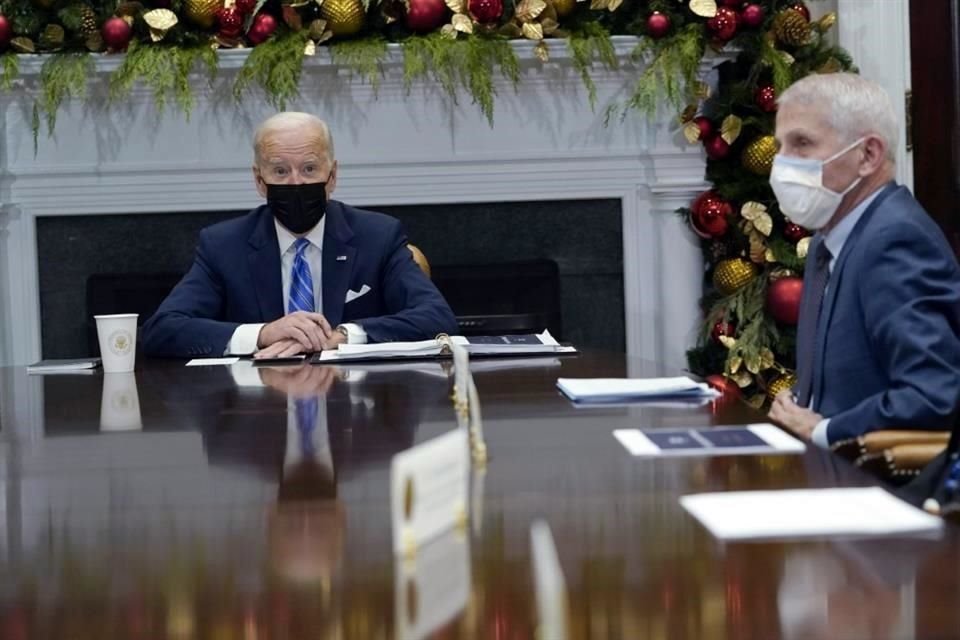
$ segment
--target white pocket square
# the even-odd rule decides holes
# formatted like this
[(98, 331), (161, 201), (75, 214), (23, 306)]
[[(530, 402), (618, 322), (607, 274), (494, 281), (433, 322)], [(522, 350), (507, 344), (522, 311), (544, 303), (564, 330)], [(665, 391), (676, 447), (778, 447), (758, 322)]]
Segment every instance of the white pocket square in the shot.
[(367, 294), (371, 289), (368, 285), (364, 284), (358, 292), (352, 290), (348, 290), (346, 294), (345, 303), (349, 303)]

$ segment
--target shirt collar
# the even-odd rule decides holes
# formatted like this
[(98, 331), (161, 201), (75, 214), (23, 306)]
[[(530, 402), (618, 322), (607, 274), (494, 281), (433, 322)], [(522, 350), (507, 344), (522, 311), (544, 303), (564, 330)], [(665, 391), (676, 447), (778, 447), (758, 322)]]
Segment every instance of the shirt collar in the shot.
[[(274, 218), (274, 222), (276, 230), (280, 254), (282, 256), (289, 251), (298, 238), (294, 235)], [(326, 218), (325, 214), (319, 222), (305, 237), (313, 246), (322, 251), (323, 240)]]
[(863, 200), (832, 229), (825, 235), (824, 240), (825, 245), (834, 259), (838, 257), (852, 231), (867, 209), (881, 192), (884, 187), (880, 187)]

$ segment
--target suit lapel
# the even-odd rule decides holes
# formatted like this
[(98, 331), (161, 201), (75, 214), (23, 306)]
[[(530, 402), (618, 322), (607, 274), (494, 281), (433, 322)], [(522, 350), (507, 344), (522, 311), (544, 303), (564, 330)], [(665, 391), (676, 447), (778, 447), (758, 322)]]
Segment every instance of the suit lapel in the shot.
[(341, 203), (331, 200), (327, 207), (322, 256), (323, 269), (322, 276), (322, 289), (323, 313), (332, 326), (342, 323), (345, 300), (355, 263), (356, 249), (352, 244), (353, 233), (343, 216)]
[(873, 213), (898, 187), (894, 184), (890, 184), (877, 196), (864, 213), (851, 232), (840, 251), (840, 255), (836, 257), (833, 269), (828, 280), (827, 291), (822, 304), (817, 330), (815, 345), (817, 350), (814, 361), (812, 391), (816, 409), (819, 405), (819, 401), (822, 397), (823, 376), (821, 375), (825, 354), (827, 332), (832, 319), (838, 292), (841, 284), (847, 259)]
[(250, 247), (248, 255), (248, 265), (262, 320), (266, 322), (272, 321), (284, 315), (283, 311), (281, 265), (278, 242), (272, 215), (267, 207), (263, 207), (260, 218), (248, 240)]

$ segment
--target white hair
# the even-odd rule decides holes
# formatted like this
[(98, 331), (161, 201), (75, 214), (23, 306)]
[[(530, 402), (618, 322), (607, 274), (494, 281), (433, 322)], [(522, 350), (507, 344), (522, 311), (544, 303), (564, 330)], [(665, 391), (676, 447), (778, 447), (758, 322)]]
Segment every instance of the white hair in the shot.
[(830, 126), (842, 137), (842, 142), (849, 143), (868, 134), (876, 135), (885, 141), (887, 148), (887, 158), (894, 162), (899, 136), (899, 130), (893, 105), (887, 92), (877, 83), (851, 73), (832, 73), (828, 74), (812, 74), (791, 85), (778, 99), (778, 106), (794, 105), (819, 106), (825, 110)]
[(260, 160), (260, 151), (263, 140), (269, 134), (277, 131), (301, 128), (311, 128), (316, 130), (320, 135), (327, 161), (332, 164), (335, 159), (334, 141), (326, 123), (318, 117), (308, 113), (288, 111), (275, 114), (260, 124), (254, 133), (253, 146), (255, 160)]

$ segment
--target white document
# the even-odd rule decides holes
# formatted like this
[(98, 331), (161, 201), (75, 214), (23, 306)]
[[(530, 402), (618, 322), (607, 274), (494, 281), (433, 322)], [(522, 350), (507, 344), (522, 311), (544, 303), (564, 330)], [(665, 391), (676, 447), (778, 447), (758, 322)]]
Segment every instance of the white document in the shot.
[(394, 553), (399, 554), (418, 548), (429, 540), (453, 527), (461, 520), (466, 521), (467, 496), (469, 476), (469, 444), (467, 430), (459, 428), (395, 455), (391, 463), (391, 504)]
[(936, 534), (944, 528), (942, 520), (906, 503), (879, 487), (711, 493), (682, 496), (680, 504), (716, 537), (722, 540), (761, 540), (832, 536), (862, 537), (904, 534)]
[(226, 365), (230, 365), (239, 362), (240, 358), (236, 357), (220, 357), (218, 358), (205, 358), (193, 359), (187, 362), (185, 366), (205, 366)]
[(613, 435), (632, 455), (643, 457), (688, 457), (730, 455), (748, 455), (799, 454), (807, 450), (804, 443), (772, 424), (755, 424), (746, 426), (654, 429), (643, 431), (636, 429), (614, 430)]
[(705, 383), (699, 383), (687, 377), (638, 379), (624, 378), (558, 378), (557, 385), (561, 392), (574, 402), (593, 403), (616, 403), (634, 400), (679, 398), (711, 398), (720, 396), (718, 392)]
[(394, 568), (395, 582), (395, 630), (397, 637), (406, 640), (421, 640), (428, 637), (457, 616), (467, 605), (471, 589), (471, 575), (468, 539), (466, 532), (449, 530), (420, 548), (413, 562), (396, 555)]

